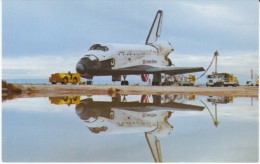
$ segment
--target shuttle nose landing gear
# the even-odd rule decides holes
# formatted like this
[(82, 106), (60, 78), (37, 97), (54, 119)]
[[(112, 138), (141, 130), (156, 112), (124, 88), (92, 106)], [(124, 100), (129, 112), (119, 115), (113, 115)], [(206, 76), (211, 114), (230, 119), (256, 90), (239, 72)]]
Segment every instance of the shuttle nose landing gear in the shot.
[(126, 80), (127, 75), (123, 75), (124, 80), (122, 82), (121, 80), (121, 85), (129, 85), (129, 82), (127, 81)]
[(92, 85), (93, 84), (92, 80), (89, 80), (85, 83), (88, 85)]
[(86, 84), (88, 85), (92, 85), (93, 84), (92, 80), (94, 80), (92, 78), (88, 78)]

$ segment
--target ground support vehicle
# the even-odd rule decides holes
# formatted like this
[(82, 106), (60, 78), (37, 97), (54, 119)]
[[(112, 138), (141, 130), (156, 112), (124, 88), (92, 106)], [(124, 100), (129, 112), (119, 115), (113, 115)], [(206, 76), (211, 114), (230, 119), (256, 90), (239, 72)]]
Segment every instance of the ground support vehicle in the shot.
[(81, 83), (81, 79), (80, 74), (76, 73), (72, 73), (68, 72), (69, 73), (57, 73), (51, 74), (51, 76), (49, 78), (49, 82), (51, 82), (53, 84), (62, 83), (60, 84), (65, 84), (69, 83), (74, 84)]
[(61, 97), (49, 97), (49, 99), (51, 103), (52, 104), (61, 105), (68, 104), (66, 105), (76, 104), (76, 105), (80, 103), (80, 96), (65, 96)]
[(229, 86), (233, 86), (234, 87), (239, 86), (239, 82), (237, 78), (237, 77), (232, 74), (226, 73), (212, 73), (207, 76), (208, 82), (206, 84), (207, 88), (208, 86), (215, 87), (220, 87), (225, 86), (225, 87)]
[(172, 85), (183, 86), (194, 86), (195, 80), (195, 75), (190, 75), (187, 77), (186, 77), (182, 75), (177, 75), (173, 76), (166, 76), (163, 83), (162, 84), (162, 85), (166, 85), (168, 86)]
[(249, 81), (246, 81), (246, 86), (253, 86), (254, 85), (252, 81), (251, 80), (247, 80)]

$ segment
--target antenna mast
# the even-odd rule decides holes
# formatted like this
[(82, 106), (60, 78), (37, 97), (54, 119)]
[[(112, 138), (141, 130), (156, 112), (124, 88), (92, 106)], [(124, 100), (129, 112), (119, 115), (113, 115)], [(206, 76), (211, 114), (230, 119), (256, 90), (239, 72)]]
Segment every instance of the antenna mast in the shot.
[(215, 73), (217, 73), (217, 56), (219, 56), (219, 54), (217, 50), (214, 52), (215, 60)]

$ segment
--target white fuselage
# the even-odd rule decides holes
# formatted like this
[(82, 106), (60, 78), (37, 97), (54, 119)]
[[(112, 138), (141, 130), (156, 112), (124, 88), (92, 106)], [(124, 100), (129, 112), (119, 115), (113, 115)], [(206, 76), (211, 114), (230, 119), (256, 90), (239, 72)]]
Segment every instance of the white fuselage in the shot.
[(158, 41), (150, 45), (132, 44), (104, 44), (100, 43), (92, 45), (83, 58), (78, 62), (77, 67), (77, 71), (82, 75), (86, 74), (99, 75), (106, 75), (105, 70), (114, 70), (122, 68), (135, 67), (143, 67), (147, 66), (158, 67), (164, 67), (169, 65), (169, 61), (168, 56), (173, 50), (173, 49), (170, 43), (162, 41)]
[(162, 66), (166, 66), (168, 65), (168, 61), (166, 59), (169, 54), (173, 49), (170, 44), (166, 42), (160, 41), (161, 42), (157, 42), (153, 45), (131, 44), (115, 44), (111, 43), (105, 44), (99, 44), (108, 48), (107, 52), (99, 49), (100, 50), (91, 50), (91, 47), (90, 50), (85, 54), (88, 55), (93, 55), (97, 57), (99, 61), (103, 61), (105, 60), (112, 59), (112, 57), (115, 61), (115, 65), (111, 68), (114, 69), (122, 68), (140, 65), (144, 65), (157, 66), (155, 67)]
[(106, 127), (105, 130), (106, 131), (102, 131), (98, 134), (112, 134), (133, 133), (141, 133), (155, 131), (157, 136), (162, 136), (167, 135), (173, 130), (173, 126), (168, 122), (169, 113), (173, 113), (173, 111), (171, 110), (164, 110), (145, 112), (139, 112), (120, 109), (114, 108), (110, 109), (113, 113), (113, 119), (109, 119), (104, 117), (98, 117), (97, 121), (91, 122), (86, 122), (84, 121), (89, 128), (93, 128)]
[(115, 61), (115, 63), (112, 69), (115, 69), (128, 67), (140, 65), (162, 66), (168, 65), (164, 59), (164, 56), (160, 55), (156, 48), (152, 46), (148, 45), (128, 44), (101, 44), (108, 47), (110, 51), (103, 52), (105, 51), (95, 50), (89, 50), (86, 55), (95, 55), (99, 60), (100, 61), (108, 60), (113, 58)]

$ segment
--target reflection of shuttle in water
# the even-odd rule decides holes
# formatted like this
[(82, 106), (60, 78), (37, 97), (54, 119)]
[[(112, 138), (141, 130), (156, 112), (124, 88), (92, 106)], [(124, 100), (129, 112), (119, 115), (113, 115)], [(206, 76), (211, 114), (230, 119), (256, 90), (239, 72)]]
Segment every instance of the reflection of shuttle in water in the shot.
[[(205, 108), (200, 106), (178, 103), (172, 101), (168, 101), (165, 103), (161, 103), (161, 96), (153, 96), (153, 103), (142, 103), (138, 101), (126, 102), (122, 102), (120, 95), (117, 95), (112, 102), (102, 101), (94, 101), (90, 98), (83, 100), (76, 106), (76, 111), (79, 117), (85, 122), (92, 132), (98, 133), (104, 131), (112, 133), (117, 133), (122, 127), (124, 133), (126, 133), (125, 128), (133, 129), (133, 132), (137, 132), (142, 131), (143, 133), (145, 129), (139, 129), (142, 127), (147, 127), (146, 131), (149, 131), (156, 127), (158, 122), (165, 122), (166, 118), (169, 118), (174, 110), (202, 110)], [(115, 126), (117, 128), (111, 128)], [(130, 131), (127, 132), (131, 133)]]
[(162, 161), (161, 156), (160, 143), (157, 137), (160, 137), (169, 135), (173, 129), (173, 126), (168, 122), (168, 118), (170, 118), (174, 110), (196, 110), (200, 111), (204, 109), (204, 107), (173, 102), (174, 101), (166, 101), (166, 103), (161, 103), (161, 96), (153, 96), (153, 103), (143, 103), (138, 101), (126, 102), (121, 102), (121, 98), (120, 95), (117, 95), (112, 102), (98, 101), (94, 101), (90, 98), (81, 101), (81, 103), (76, 106), (76, 111), (81, 120), (85, 122), (91, 132), (101, 134), (111, 134), (134, 133), (145, 133), (146, 138), (154, 159), (157, 163)]

